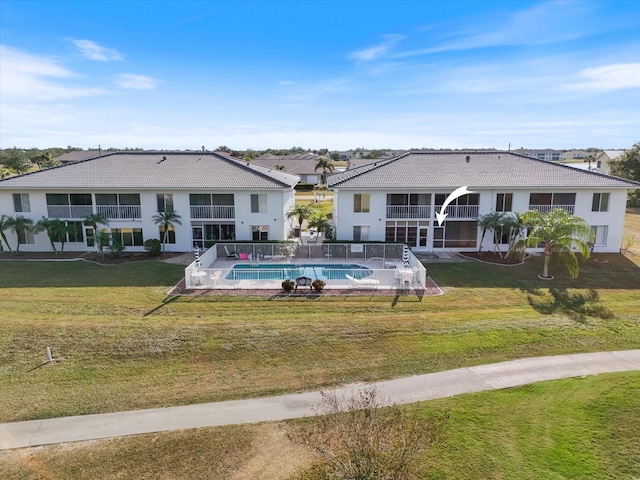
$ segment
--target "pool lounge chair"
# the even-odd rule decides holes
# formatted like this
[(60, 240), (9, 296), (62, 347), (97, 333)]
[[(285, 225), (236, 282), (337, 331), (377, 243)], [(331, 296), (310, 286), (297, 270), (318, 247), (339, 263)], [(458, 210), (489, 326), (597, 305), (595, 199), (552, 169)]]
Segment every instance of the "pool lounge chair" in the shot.
[(239, 257), (237, 253), (235, 251), (229, 252), (228, 248), (225, 244), (224, 247), (224, 249), (226, 253), (227, 259), (239, 259)]
[(347, 274), (345, 276), (350, 282), (352, 288), (376, 288), (380, 285), (380, 281), (376, 279), (367, 278), (361, 279), (357, 279)]

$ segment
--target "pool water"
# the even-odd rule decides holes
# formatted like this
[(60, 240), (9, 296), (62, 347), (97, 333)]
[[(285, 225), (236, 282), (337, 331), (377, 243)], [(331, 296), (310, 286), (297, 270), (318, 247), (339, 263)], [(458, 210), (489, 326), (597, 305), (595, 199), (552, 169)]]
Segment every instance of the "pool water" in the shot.
[(277, 264), (266, 263), (257, 265), (245, 264), (236, 264), (224, 279), (231, 280), (276, 280), (295, 279), (302, 276), (308, 277), (313, 279), (330, 280), (345, 280), (347, 274), (359, 280), (373, 274), (373, 270), (363, 266), (355, 264)]

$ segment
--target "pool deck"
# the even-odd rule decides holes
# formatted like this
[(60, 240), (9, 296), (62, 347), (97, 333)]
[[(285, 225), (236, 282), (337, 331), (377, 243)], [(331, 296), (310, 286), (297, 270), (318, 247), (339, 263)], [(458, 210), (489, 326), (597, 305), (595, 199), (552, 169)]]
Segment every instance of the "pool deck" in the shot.
[(245, 260), (231, 259), (217, 259), (210, 266), (205, 266), (197, 273), (198, 277), (191, 277), (194, 282), (193, 288), (198, 290), (207, 289), (223, 290), (227, 289), (234, 290), (281, 289), (282, 279), (274, 280), (227, 280), (226, 277), (235, 265), (243, 265), (284, 264), (289, 265), (320, 264), (333, 265), (354, 264), (372, 269), (373, 275), (366, 277), (370, 282), (364, 281), (358, 285), (354, 285), (350, 280), (322, 279), (326, 282), (325, 289), (362, 289), (366, 290), (385, 289), (394, 289), (400, 287), (406, 287), (410, 288), (414, 285), (400, 285), (395, 267), (402, 264), (402, 260), (397, 258), (389, 258), (385, 259), (377, 257), (367, 259), (359, 258), (300, 258), (294, 257), (289, 260), (282, 258), (275, 257), (270, 259), (249, 259)]

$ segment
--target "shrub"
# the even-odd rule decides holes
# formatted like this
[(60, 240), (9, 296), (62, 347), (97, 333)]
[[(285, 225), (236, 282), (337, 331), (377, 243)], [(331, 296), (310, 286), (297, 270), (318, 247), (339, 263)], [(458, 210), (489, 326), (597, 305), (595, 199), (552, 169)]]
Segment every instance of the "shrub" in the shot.
[(113, 241), (109, 247), (108, 245), (108, 249), (110, 250), (112, 256), (117, 258), (118, 257), (119, 257), (121, 253), (125, 251), (126, 247), (122, 244), (120, 242), (114, 241)]
[(321, 292), (325, 286), (326, 285), (324, 281), (322, 280), (317, 279), (313, 281), (312, 284), (313, 289), (317, 292)]
[(295, 287), (295, 283), (294, 281), (290, 279), (287, 279), (282, 282), (282, 289), (286, 292), (292, 292)]
[(149, 239), (144, 242), (144, 247), (150, 257), (160, 256), (162, 249), (162, 245), (159, 239)]
[(376, 388), (370, 388), (354, 393), (349, 397), (341, 398), (334, 393), (322, 392), (322, 400), (316, 410), (319, 415), (291, 435), (292, 439), (301, 443), (319, 454), (324, 461), (325, 478), (342, 479), (406, 480), (424, 477), (422, 460), (427, 449), (434, 443), (444, 427), (445, 417), (429, 419), (421, 415), (417, 409), (401, 408), (396, 405), (386, 406), (390, 402), (381, 398)]

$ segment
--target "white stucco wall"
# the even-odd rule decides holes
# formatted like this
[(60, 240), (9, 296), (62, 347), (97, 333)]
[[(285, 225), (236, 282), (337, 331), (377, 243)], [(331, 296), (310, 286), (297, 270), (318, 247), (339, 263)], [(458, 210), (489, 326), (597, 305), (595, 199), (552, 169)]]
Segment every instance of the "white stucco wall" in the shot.
[[(290, 221), (284, 217), (293, 206), (295, 201), (295, 191), (291, 190), (271, 190), (267, 191), (251, 190), (234, 192), (235, 218), (236, 240), (252, 240), (252, 225), (269, 225), (269, 238), (273, 240), (285, 240), (290, 229)], [(181, 225), (175, 225), (176, 244), (165, 245), (166, 251), (189, 251), (193, 250), (192, 239), (189, 194), (197, 192), (177, 191), (165, 191), (141, 192), (118, 190), (117, 193), (140, 193), (141, 219), (114, 219), (109, 221), (108, 228), (142, 228), (144, 241), (151, 238), (160, 238), (159, 227), (153, 223), (152, 217), (157, 213), (157, 193), (173, 194), (174, 211), (181, 216)], [(0, 190), (0, 213), (14, 217), (20, 215), (31, 219), (35, 222), (48, 215), (46, 200), (46, 193), (108, 193), (99, 191), (85, 192), (49, 189), (45, 191), (24, 190), (16, 191)], [(21, 251), (51, 251), (51, 245), (45, 232), (34, 236), (35, 244), (23, 244), (19, 247)], [(28, 193), (32, 212), (15, 213), (12, 193)], [(267, 194), (267, 211), (263, 213), (251, 213), (251, 194)], [(87, 247), (85, 243), (65, 243), (65, 251), (93, 251), (95, 247)], [(13, 250), (17, 244), (17, 237), (12, 231), (4, 231)], [(144, 251), (144, 247), (126, 247), (127, 251)], [(193, 221), (202, 223), (201, 218)], [(216, 220), (204, 220), (210, 223)]]
[[(593, 252), (608, 253), (615, 253), (620, 251), (623, 234), (625, 208), (627, 195), (626, 190), (598, 189), (550, 189), (518, 190), (511, 188), (490, 190), (470, 189), (480, 194), (479, 205), (479, 215), (483, 215), (495, 210), (496, 194), (501, 193), (513, 193), (512, 211), (523, 213), (529, 209), (530, 194), (534, 192), (541, 193), (576, 193), (575, 208), (574, 214), (583, 218), (592, 226), (608, 226), (607, 245), (596, 245)], [(369, 241), (385, 241), (386, 205), (386, 193), (406, 193), (404, 192), (370, 192), (370, 213), (353, 212), (354, 194), (368, 192), (352, 190), (338, 189), (334, 191), (334, 216), (336, 220), (338, 240), (353, 240), (353, 225), (368, 225), (370, 228)], [(593, 193), (610, 193), (608, 212), (591, 212)], [(431, 249), (434, 227), (437, 223), (433, 206), (434, 195), (439, 193), (450, 194), (446, 191), (418, 192), (405, 192), (407, 193), (431, 193), (432, 199), (431, 219), (428, 229), (429, 249)], [(494, 247), (492, 235), (487, 234), (482, 245), (483, 250), (492, 250)], [(478, 228), (478, 242), (482, 231)]]

